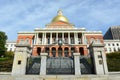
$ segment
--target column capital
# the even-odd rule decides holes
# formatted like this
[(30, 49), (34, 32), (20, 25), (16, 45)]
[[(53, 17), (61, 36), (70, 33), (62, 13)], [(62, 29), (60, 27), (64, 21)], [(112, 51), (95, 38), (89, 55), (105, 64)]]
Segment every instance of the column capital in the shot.
[(42, 53), (39, 55), (43, 56), (47, 56), (49, 54), (47, 53)]
[(80, 56), (80, 53), (73, 53), (74, 56)]

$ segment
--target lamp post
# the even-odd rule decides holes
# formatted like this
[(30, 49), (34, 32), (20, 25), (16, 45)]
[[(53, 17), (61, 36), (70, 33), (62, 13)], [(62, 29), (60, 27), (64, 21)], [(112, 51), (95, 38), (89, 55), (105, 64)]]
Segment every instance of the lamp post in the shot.
[(58, 40), (58, 45), (61, 46), (62, 46), (63, 43), (62, 40)]

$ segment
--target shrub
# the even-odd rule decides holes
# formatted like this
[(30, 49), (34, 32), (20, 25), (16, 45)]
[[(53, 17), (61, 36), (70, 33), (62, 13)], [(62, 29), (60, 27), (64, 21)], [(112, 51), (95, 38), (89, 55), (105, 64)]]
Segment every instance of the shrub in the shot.
[(14, 52), (12, 51), (8, 51), (7, 53), (6, 51), (5, 57), (12, 58), (14, 57)]
[(118, 52), (114, 52), (106, 54), (107, 58), (110, 59), (120, 59), (120, 51)]
[(119, 65), (120, 59), (120, 51), (118, 52), (114, 52), (107, 54), (106, 55), (107, 59), (108, 69), (110, 71), (120, 71), (120, 63)]

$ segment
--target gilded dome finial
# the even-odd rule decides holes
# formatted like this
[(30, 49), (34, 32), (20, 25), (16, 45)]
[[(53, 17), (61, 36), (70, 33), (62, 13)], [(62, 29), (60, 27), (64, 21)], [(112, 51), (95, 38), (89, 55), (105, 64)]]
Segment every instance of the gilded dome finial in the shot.
[(62, 14), (62, 10), (61, 9), (57, 11), (57, 16), (55, 16), (52, 20), (52, 22), (56, 22), (61, 21), (69, 23), (69, 20)]
[(62, 15), (62, 13), (63, 13), (61, 9), (60, 10), (59, 9), (57, 13), (59, 14), (57, 15)]

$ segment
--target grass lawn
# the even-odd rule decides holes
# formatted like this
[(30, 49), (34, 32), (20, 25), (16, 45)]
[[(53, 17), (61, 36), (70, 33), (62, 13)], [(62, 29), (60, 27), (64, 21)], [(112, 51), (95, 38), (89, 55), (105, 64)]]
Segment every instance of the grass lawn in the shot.
[(0, 58), (0, 61), (5, 61), (9, 59), (8, 57), (3, 57), (5, 58)]

